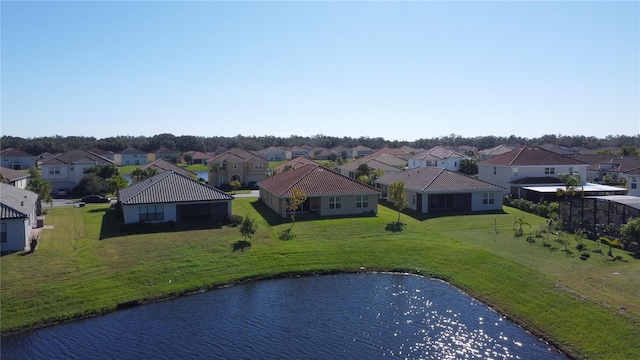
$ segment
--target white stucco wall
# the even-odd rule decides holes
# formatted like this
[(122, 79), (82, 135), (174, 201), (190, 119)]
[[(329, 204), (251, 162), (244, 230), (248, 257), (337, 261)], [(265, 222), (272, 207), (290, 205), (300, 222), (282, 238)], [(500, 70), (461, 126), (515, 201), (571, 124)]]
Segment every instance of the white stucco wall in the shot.
[[(153, 204), (148, 204), (144, 205), (122, 205), (124, 220), (126, 224), (134, 223), (138, 223), (140, 220), (140, 206), (150, 206)], [(176, 221), (176, 203), (169, 203), (167, 204), (157, 204), (159, 205), (163, 205), (164, 209), (164, 219), (156, 221), (147, 221), (152, 223), (159, 222)]]
[(471, 211), (489, 211), (498, 210), (502, 209), (503, 203), (503, 191), (492, 191), (489, 193), (493, 193), (494, 203), (492, 204), (483, 204), (484, 194), (485, 192), (478, 192), (472, 193)]

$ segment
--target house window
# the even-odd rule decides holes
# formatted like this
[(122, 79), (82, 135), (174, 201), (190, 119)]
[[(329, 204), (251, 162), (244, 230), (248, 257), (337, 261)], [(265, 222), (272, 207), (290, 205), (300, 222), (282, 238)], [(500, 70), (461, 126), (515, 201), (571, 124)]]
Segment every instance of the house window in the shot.
[(237, 170), (238, 166), (238, 164), (236, 163), (233, 164), (233, 169), (236, 170)]
[(570, 174), (574, 174), (575, 172), (575, 171), (574, 167), (569, 167), (569, 172)]
[(636, 177), (631, 177), (630, 182), (630, 188), (633, 189), (637, 189), (638, 182), (638, 178)]
[(356, 208), (368, 208), (368, 195), (356, 195)]
[(550, 175), (555, 174), (555, 168), (553, 167), (545, 167), (545, 175)]
[(331, 196), (330, 198), (329, 196), (329, 209), (332, 210), (341, 209), (341, 197), (335, 197)]
[(49, 172), (51, 175), (56, 174), (54, 175), (59, 175), (60, 173), (60, 167), (52, 167)]
[(512, 175), (513, 177), (517, 177), (518, 175), (518, 169), (519, 168), (516, 167), (512, 168)]
[(219, 186), (225, 184), (226, 180), (227, 179), (223, 176), (221, 176), (217, 177), (216, 185), (217, 184)]
[(486, 192), (484, 193), (483, 194), (483, 204), (485, 205), (494, 204), (494, 193), (490, 192)]
[(412, 202), (415, 206), (416, 200), (416, 195), (414, 192), (412, 195)]
[(259, 162), (261, 163), (254, 163), (254, 170), (263, 170), (263, 163)]
[(493, 167), (493, 175), (496, 175), (497, 173), (497, 167)]
[(6, 223), (1, 223), (0, 225), (1, 229), (0, 238), (0, 242), (5, 243), (7, 242), (7, 236)]
[(163, 205), (150, 206), (139, 206), (139, 221), (143, 222), (146, 221), (153, 221), (164, 220), (164, 209)]

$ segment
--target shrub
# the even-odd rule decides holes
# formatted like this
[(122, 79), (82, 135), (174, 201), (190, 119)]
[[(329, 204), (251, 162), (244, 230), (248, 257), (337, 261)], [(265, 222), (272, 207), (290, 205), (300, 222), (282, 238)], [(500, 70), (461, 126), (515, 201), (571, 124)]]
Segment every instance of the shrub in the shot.
[(233, 225), (237, 226), (239, 224), (243, 221), (243, 217), (240, 215), (235, 214), (231, 214), (226, 216), (223, 223), (227, 225)]

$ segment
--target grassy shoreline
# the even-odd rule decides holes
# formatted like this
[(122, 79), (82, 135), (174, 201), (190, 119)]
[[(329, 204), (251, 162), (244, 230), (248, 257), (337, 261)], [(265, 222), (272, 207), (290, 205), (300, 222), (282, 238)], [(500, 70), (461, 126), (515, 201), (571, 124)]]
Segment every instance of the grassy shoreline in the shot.
[(56, 208), (51, 210), (45, 222), (56, 227), (51, 231), (43, 230), (39, 251), (30, 255), (11, 254), (2, 258), (1, 303), (2, 335), (101, 314), (130, 306), (169, 299), (232, 284), (284, 276), (366, 271), (390, 271), (414, 273), (444, 280), (493, 308), (574, 358), (631, 358), (640, 352), (640, 306), (637, 301), (640, 290), (640, 262), (623, 253), (624, 261), (611, 261), (596, 255), (585, 261), (579, 259), (579, 254), (570, 254), (512, 237), (513, 217), (521, 217), (531, 224), (544, 223), (544, 219), (506, 207), (505, 213), (417, 219), (403, 214), (401, 220), (408, 225), (400, 232), (385, 231), (385, 225), (396, 220), (397, 214), (391, 209), (381, 206), (378, 216), (361, 218), (300, 220), (294, 226), (295, 240), (281, 241), (277, 236), (290, 225), (251, 199), (234, 199), (234, 214), (250, 214), (258, 220), (259, 228), (248, 249), (234, 251), (233, 244), (242, 239), (237, 228), (183, 229), (174, 232), (123, 236), (117, 232), (116, 220), (105, 205), (93, 205), (83, 208)]

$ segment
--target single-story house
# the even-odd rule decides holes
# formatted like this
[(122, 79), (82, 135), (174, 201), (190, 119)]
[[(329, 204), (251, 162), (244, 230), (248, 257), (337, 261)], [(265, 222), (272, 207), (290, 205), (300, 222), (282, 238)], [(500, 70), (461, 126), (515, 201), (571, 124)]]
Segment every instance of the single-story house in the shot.
[(214, 156), (207, 154), (206, 154), (199, 151), (188, 151), (183, 154), (183, 159), (187, 156), (191, 156), (191, 160), (187, 163), (192, 164), (206, 164), (206, 162)]
[(139, 168), (142, 170), (145, 170), (149, 168), (154, 168), (160, 173), (167, 171), (173, 171), (181, 174), (188, 177), (196, 179), (197, 178), (197, 174), (163, 159), (157, 159), (150, 163)]
[(4, 183), (0, 183), (0, 202), (1, 214), (0, 225), (1, 229), (0, 238), (0, 252), (29, 251), (31, 246), (30, 242), (33, 228), (37, 226), (37, 216), (40, 211), (40, 202), (37, 194), (28, 190), (18, 188)]
[(119, 202), (122, 208), (125, 223), (152, 222), (163, 222), (174, 221), (179, 224), (187, 222), (202, 221), (219, 222), (232, 212), (231, 202), (233, 197), (218, 189), (173, 171), (166, 171), (132, 185), (119, 191)]
[(25, 189), (29, 183), (31, 175), (30, 173), (22, 171), (10, 169), (11, 168), (0, 167), (0, 176), (9, 184), (13, 186), (17, 187), (21, 189)]
[(438, 167), (420, 167), (398, 173), (384, 175), (377, 179), (376, 183), (382, 191), (383, 197), (387, 197), (389, 192), (389, 186), (401, 180), (404, 182), (408, 201), (408, 208), (423, 213), (464, 212), (493, 211), (502, 209), (504, 188), (500, 186), (457, 172)]
[(310, 164), (280, 173), (258, 183), (261, 201), (284, 218), (288, 216), (287, 204), (293, 193), (294, 189), (302, 190), (308, 198), (297, 211), (301, 213), (311, 213), (323, 216), (368, 214), (377, 213), (378, 199), (380, 193), (377, 189), (349, 178), (319, 164), (315, 165)]

